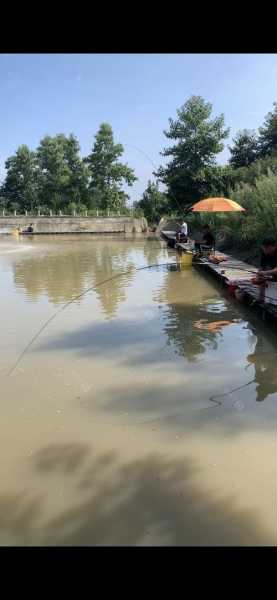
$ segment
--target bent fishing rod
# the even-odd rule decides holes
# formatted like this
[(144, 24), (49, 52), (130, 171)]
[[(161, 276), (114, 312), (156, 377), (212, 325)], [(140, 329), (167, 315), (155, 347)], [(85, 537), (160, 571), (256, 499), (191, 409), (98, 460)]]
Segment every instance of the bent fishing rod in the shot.
[[(125, 143), (123, 144), (126, 146), (132, 147), (134, 148), (142, 154), (143, 154), (148, 161), (154, 166), (155, 170), (159, 169), (158, 168), (158, 167), (145, 151), (133, 144)], [(192, 207), (194, 205), (187, 207), (184, 212), (184, 210), (175, 196), (171, 192), (170, 196), (175, 202), (180, 213), (184, 213), (186, 215)], [(151, 173), (156, 177), (157, 181), (159, 180), (155, 172)]]
[[(75, 296), (69, 301), (58, 309), (42, 326), (39, 330), (33, 337), (27, 345), (23, 350), (16, 361), (7, 374), (7, 377), (11, 375), (20, 363), (24, 356), (28, 351), (41, 334), (52, 321), (64, 310), (69, 306), (89, 292), (93, 291), (99, 287), (116, 279), (123, 276), (133, 272), (132, 268), (125, 271), (120, 272), (115, 275), (97, 283), (85, 289), (82, 293)], [(135, 272), (149, 269), (154, 268), (168, 266), (179, 266), (178, 263), (170, 262), (164, 263), (155, 263), (147, 266), (139, 267), (134, 269)], [(248, 269), (240, 269), (243, 270), (256, 274), (256, 271)], [(205, 266), (205, 263), (198, 262), (197, 265)], [(237, 269), (237, 267), (227, 267), (231, 269), (232, 268)], [(267, 296), (265, 296), (269, 299), (274, 299)]]
[[(7, 374), (9, 377), (14, 371), (33, 344), (50, 323), (52, 321), (64, 310), (69, 306), (89, 292), (94, 290), (103, 285), (111, 281), (128, 274), (133, 272), (132, 268), (125, 271), (120, 272), (115, 275), (97, 283), (96, 284), (85, 289), (82, 293), (77, 295), (57, 310), (42, 326), (39, 330), (33, 337), (27, 345), (23, 350), (16, 361)], [(176, 264), (168, 261), (167, 263), (158, 263), (141, 267), (135, 268), (134, 271), (140, 271), (156, 267), (167, 266), (171, 266)]]

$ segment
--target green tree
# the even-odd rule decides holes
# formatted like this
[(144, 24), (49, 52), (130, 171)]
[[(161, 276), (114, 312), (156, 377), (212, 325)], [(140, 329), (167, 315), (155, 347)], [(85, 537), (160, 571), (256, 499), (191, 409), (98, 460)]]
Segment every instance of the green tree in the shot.
[(69, 170), (69, 178), (67, 190), (68, 201), (72, 203), (76, 203), (78, 208), (81, 204), (88, 204), (88, 183), (89, 173), (88, 169), (80, 155), (80, 146), (76, 137), (71, 133), (66, 140), (64, 146), (64, 157)]
[(42, 139), (37, 150), (38, 162), (40, 168), (39, 187), (40, 192), (39, 197), (42, 204), (55, 209), (67, 208), (72, 202), (78, 205), (88, 202), (88, 170), (80, 155), (80, 147), (77, 139), (72, 133), (68, 138), (63, 134), (59, 134), (53, 137), (46, 136)]
[(113, 132), (111, 126), (107, 123), (102, 123), (98, 132), (95, 137), (95, 142), (90, 155), (84, 159), (89, 168), (89, 187), (92, 199), (91, 205), (103, 209), (109, 208), (114, 210), (119, 209), (125, 205), (127, 196), (122, 189), (123, 182), (131, 187), (136, 179), (133, 170), (129, 166), (118, 161), (119, 157), (123, 154), (124, 149), (122, 145), (114, 143)]
[(38, 171), (39, 169), (37, 161), (36, 153), (31, 151), (26, 145), (20, 145), (14, 156), (9, 157), (6, 161), (5, 165), (7, 172), (6, 178), (3, 187), (3, 194), (7, 200), (9, 206), (13, 205), (17, 205), (18, 210), (33, 209), (38, 205)]
[(272, 155), (268, 155), (261, 159), (256, 160), (246, 167), (239, 167), (234, 169), (230, 167), (229, 176), (229, 185), (233, 188), (242, 183), (250, 184), (251, 185), (255, 185), (256, 180), (265, 175), (269, 176), (272, 174), (277, 174), (277, 156), (273, 153)]
[(169, 131), (164, 132), (167, 138), (176, 142), (173, 146), (165, 149), (161, 154), (166, 157), (171, 157), (170, 162), (165, 166), (161, 166), (155, 175), (167, 186), (169, 195), (177, 201), (180, 207), (193, 203), (209, 192), (209, 182), (207, 178), (207, 168), (215, 165), (216, 156), (223, 148), (222, 140), (228, 136), (229, 130), (224, 128), (224, 115), (211, 119), (212, 105), (199, 96), (192, 96), (177, 112), (178, 120), (169, 119)]
[(225, 196), (229, 194), (229, 190), (232, 184), (233, 180), (233, 168), (229, 165), (211, 165), (204, 168), (199, 174), (199, 185), (202, 190), (202, 198), (204, 195), (219, 196)]
[(261, 158), (262, 157), (277, 151), (277, 102), (274, 102), (273, 105), (274, 106), (273, 111), (269, 112), (266, 117), (263, 127), (259, 127), (259, 145)]
[(65, 159), (65, 155), (67, 142), (66, 138), (63, 134), (59, 134), (54, 137), (46, 136), (41, 140), (37, 150), (38, 161), (40, 169), (39, 184), (39, 195), (40, 203), (56, 210), (62, 208), (66, 203), (66, 196), (68, 191), (70, 180), (70, 169)]
[(248, 166), (258, 158), (258, 141), (255, 132), (250, 130), (245, 129), (240, 131), (239, 131), (233, 140), (233, 146), (229, 148), (231, 156), (229, 160), (230, 165), (235, 168), (246, 167)]
[(160, 192), (158, 188), (158, 184), (148, 181), (147, 187), (143, 194), (142, 198), (137, 202), (135, 204), (135, 209), (141, 209), (144, 215), (147, 219), (149, 223), (153, 223), (158, 222), (161, 217), (167, 210), (168, 206), (168, 199), (165, 193)]

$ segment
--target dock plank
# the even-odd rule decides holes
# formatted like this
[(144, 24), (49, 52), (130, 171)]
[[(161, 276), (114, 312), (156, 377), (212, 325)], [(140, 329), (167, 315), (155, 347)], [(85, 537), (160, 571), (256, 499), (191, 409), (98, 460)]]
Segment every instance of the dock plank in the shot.
[[(209, 262), (207, 258), (204, 257), (200, 258), (193, 264), (200, 269), (200, 264), (222, 281), (223, 284), (227, 286), (236, 283), (238, 290), (244, 292), (249, 299), (259, 305), (262, 309), (267, 311), (275, 318), (277, 318), (277, 298), (270, 297), (270, 288), (269, 292), (265, 291), (265, 299), (261, 301), (260, 286), (253, 284), (251, 280), (258, 271), (258, 268), (242, 261), (236, 259), (231, 256), (224, 253), (226, 260), (218, 265)], [(189, 249), (186, 244), (178, 243), (176, 246), (185, 252)], [(269, 284), (277, 287), (277, 282)]]

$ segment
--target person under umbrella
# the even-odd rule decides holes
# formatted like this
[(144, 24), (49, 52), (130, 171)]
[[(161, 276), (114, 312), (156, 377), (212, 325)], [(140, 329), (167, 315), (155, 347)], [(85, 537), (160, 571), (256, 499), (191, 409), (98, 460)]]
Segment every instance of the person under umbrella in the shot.
[(203, 228), (202, 240), (198, 241), (195, 241), (195, 249), (200, 252), (203, 250), (210, 250), (214, 249), (215, 245), (215, 238), (213, 234), (210, 229), (209, 225), (204, 225)]

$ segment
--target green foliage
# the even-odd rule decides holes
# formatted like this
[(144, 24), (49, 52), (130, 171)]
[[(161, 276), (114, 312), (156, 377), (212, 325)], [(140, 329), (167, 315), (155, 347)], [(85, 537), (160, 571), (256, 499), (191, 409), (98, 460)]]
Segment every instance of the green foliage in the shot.
[(243, 167), (247, 167), (257, 159), (258, 155), (258, 141), (255, 132), (245, 129), (238, 132), (233, 141), (234, 142), (233, 146), (229, 148), (231, 155), (229, 162), (232, 167), (236, 168)]
[(277, 151), (277, 102), (274, 102), (273, 107), (274, 105), (273, 111), (269, 112), (266, 117), (263, 127), (260, 127), (259, 130), (260, 135), (259, 140), (260, 154), (262, 157)]
[(3, 191), (0, 196), (0, 209), (2, 210), (7, 208), (8, 202), (7, 198), (3, 195)]
[(59, 134), (53, 137), (46, 136), (42, 139), (37, 150), (37, 157), (39, 168), (39, 201), (56, 210), (67, 207), (72, 202), (80, 203), (80, 199), (85, 200), (87, 195), (87, 187), (88, 173), (85, 165), (79, 154), (80, 148), (77, 139), (71, 134), (68, 138), (63, 134)]
[(39, 183), (39, 199), (41, 203), (46, 204), (55, 210), (61, 209), (65, 203), (65, 192), (69, 183), (70, 173), (69, 168), (65, 160), (65, 154), (66, 138), (62, 133), (54, 137), (45, 136), (41, 141), (37, 150), (38, 163), (40, 168)]
[(184, 218), (184, 210), (198, 200), (210, 196), (224, 196), (234, 199), (247, 209), (246, 213), (215, 213), (211, 214), (191, 213), (185, 217), (191, 231), (198, 230), (207, 221), (216, 233), (224, 232), (225, 245), (238, 249), (258, 247), (263, 237), (270, 235), (275, 237), (277, 229), (277, 102), (265, 118), (264, 126), (259, 129), (259, 136), (254, 132), (245, 129), (237, 133), (230, 149), (231, 156), (228, 165), (221, 166), (216, 163), (216, 157), (223, 148), (223, 141), (228, 135), (223, 115), (211, 119), (212, 106), (201, 97), (193, 96), (177, 111), (177, 120), (169, 119), (169, 130), (164, 133), (171, 143), (161, 154), (169, 160), (165, 166), (161, 166), (155, 174), (166, 187), (166, 192), (160, 192), (157, 183), (149, 181), (145, 191), (132, 210), (127, 205), (128, 197), (122, 186), (132, 186), (136, 178), (133, 169), (119, 161), (124, 151), (122, 144), (115, 144), (112, 128), (108, 123), (102, 123), (96, 135), (91, 153), (85, 159), (81, 159), (79, 142), (73, 134), (66, 136), (62, 134), (44, 137), (35, 151), (31, 151), (26, 145), (20, 145), (15, 154), (6, 160), (6, 179), (0, 186), (0, 210), (23, 212), (40, 209), (41, 214), (48, 214), (49, 210), (57, 212), (95, 215), (120, 214), (144, 215), (151, 224), (157, 224), (162, 216)]
[(123, 207), (126, 203), (127, 195), (123, 192), (122, 187), (124, 182), (131, 187), (136, 180), (134, 172), (128, 165), (119, 162), (119, 158), (123, 153), (124, 149), (122, 145), (114, 143), (113, 132), (111, 126), (107, 123), (102, 123), (98, 132), (95, 137), (95, 142), (91, 154), (84, 160), (88, 167), (89, 177), (89, 188), (91, 195), (91, 205), (97, 208), (117, 210)]
[(14, 156), (7, 159), (6, 164), (7, 174), (4, 183), (1, 187), (1, 207), (14, 210), (15, 205), (20, 212), (27, 210), (31, 211), (41, 209), (45, 212), (51, 210), (55, 212), (61, 211), (72, 213), (75, 209), (80, 215), (87, 209), (94, 210), (98, 209), (115, 211), (122, 210), (129, 196), (122, 189), (123, 182), (131, 186), (136, 179), (133, 170), (127, 165), (121, 163), (117, 160), (123, 152), (123, 145), (114, 143), (112, 129), (109, 124), (102, 124), (96, 137), (96, 141), (91, 154), (85, 159), (81, 159), (79, 142), (73, 134), (66, 136), (62, 133), (52, 137), (48, 135), (43, 138), (35, 152), (29, 150), (27, 146), (23, 145), (19, 147)]
[(164, 193), (160, 192), (158, 188), (158, 184), (148, 181), (147, 187), (143, 194), (142, 198), (135, 205), (136, 214), (140, 210), (147, 219), (149, 223), (157, 223), (160, 219), (162, 215), (166, 212), (168, 205), (168, 198)]
[(3, 188), (3, 193), (7, 201), (8, 205), (13, 206), (16, 204), (18, 211), (20, 208), (32, 210), (37, 206), (38, 200), (38, 166), (36, 153), (29, 150), (29, 148), (25, 145), (20, 145), (14, 156), (8, 158), (5, 163), (7, 173)]
[(211, 119), (212, 105), (206, 102), (200, 96), (192, 96), (177, 112), (177, 120), (169, 119), (169, 131), (164, 132), (167, 138), (176, 142), (173, 146), (165, 149), (161, 154), (166, 157), (171, 157), (170, 161), (165, 167), (161, 166), (155, 175), (167, 186), (169, 195), (175, 199), (181, 208), (191, 204), (210, 192), (210, 178), (213, 174), (211, 170), (215, 165), (216, 155), (223, 150), (222, 140), (228, 136), (229, 130), (224, 128), (224, 115)]
[(204, 222), (208, 222), (218, 234), (223, 233), (225, 241), (224, 244), (225, 249), (229, 248), (233, 248), (237, 250), (252, 249), (258, 249), (264, 237), (271, 236), (277, 238), (276, 234), (277, 228), (277, 174), (270, 174), (257, 178), (253, 184), (243, 182), (230, 192), (230, 197), (246, 209), (246, 213), (215, 213), (207, 215), (203, 214), (192, 214), (188, 216), (187, 220), (191, 229), (197, 229)]
[(257, 160), (249, 165), (248, 167), (243, 167), (231, 170), (229, 174), (229, 187), (234, 188), (242, 183), (248, 183), (251, 185), (255, 185), (255, 181), (259, 178), (265, 175), (277, 174), (277, 154), (273, 154), (266, 157), (262, 159)]
[(68, 186), (66, 192), (69, 201), (74, 202), (79, 206), (81, 202), (87, 204), (88, 198), (88, 188), (89, 170), (80, 156), (80, 146), (78, 141), (74, 135), (71, 133), (66, 141), (64, 156), (66, 162), (69, 169), (69, 177)]
[(80, 149), (77, 139), (71, 134), (68, 138), (63, 134), (59, 134), (53, 137), (46, 136), (42, 139), (36, 151), (30, 151), (28, 147), (24, 145), (20, 146), (14, 155), (6, 160), (7, 175), (3, 188), (3, 193), (10, 209), (16, 203), (21, 211), (26, 209), (32, 211), (41, 207), (42, 210), (51, 209), (55, 210), (64, 209), (71, 202), (79, 202), (87, 199), (87, 186), (88, 174), (87, 169), (79, 154)]

